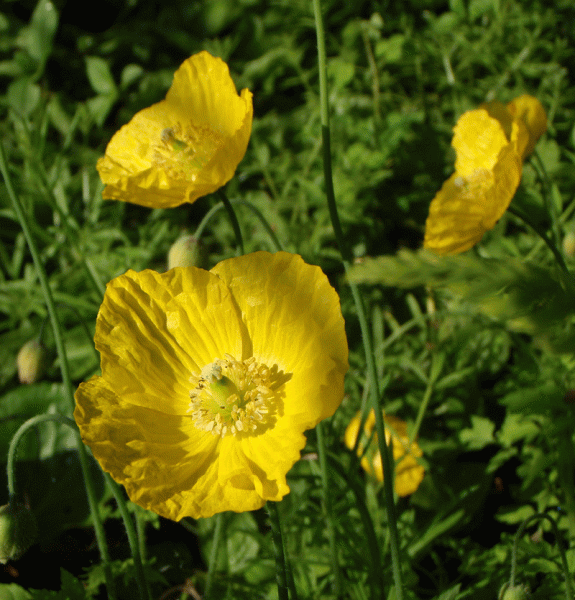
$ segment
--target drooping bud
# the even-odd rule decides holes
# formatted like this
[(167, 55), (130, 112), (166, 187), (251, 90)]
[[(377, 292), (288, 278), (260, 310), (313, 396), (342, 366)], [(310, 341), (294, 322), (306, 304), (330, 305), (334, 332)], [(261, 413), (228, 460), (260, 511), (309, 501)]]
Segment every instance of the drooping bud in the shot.
[(510, 586), (506, 583), (501, 590), (499, 594), (499, 600), (528, 600), (531, 596), (527, 588), (522, 585), (518, 585)]
[(11, 560), (16, 560), (22, 556), (35, 541), (37, 532), (36, 520), (32, 512), (23, 504), (15, 502), (0, 506), (0, 563), (4, 564)]
[(201, 243), (199, 239), (192, 235), (187, 235), (181, 237), (173, 243), (168, 253), (168, 270), (177, 267), (181, 267), (194, 266), (201, 267), (203, 261)]
[(21, 348), (17, 356), (17, 365), (19, 381), (24, 384), (31, 384), (37, 382), (43, 375), (47, 365), (47, 350), (39, 340), (33, 339), (25, 343)]
[(563, 250), (565, 254), (569, 259), (575, 257), (575, 231), (568, 231), (564, 237), (562, 245), (563, 245)]

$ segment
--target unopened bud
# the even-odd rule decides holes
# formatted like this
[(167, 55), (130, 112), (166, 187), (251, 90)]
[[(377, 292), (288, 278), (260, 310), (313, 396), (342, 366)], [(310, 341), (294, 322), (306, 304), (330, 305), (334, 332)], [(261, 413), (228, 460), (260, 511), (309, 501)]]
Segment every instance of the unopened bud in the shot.
[(47, 352), (44, 346), (36, 339), (27, 342), (22, 346), (17, 356), (17, 366), (19, 379), (22, 384), (31, 384), (37, 382), (43, 375), (46, 367), (47, 359)]
[(33, 514), (26, 506), (20, 503), (13, 502), (0, 507), (0, 563), (4, 564), (11, 560), (16, 560), (22, 556), (34, 542), (36, 538), (37, 528), (35, 518)]
[(529, 592), (527, 587), (520, 585), (508, 586), (510, 585), (506, 584), (501, 590), (499, 594), (499, 600), (527, 600), (532, 597)]
[(575, 232), (571, 231), (566, 233), (563, 239), (563, 250), (565, 254), (568, 258), (573, 258), (575, 255)]
[(168, 252), (168, 270), (177, 267), (201, 266), (202, 260), (201, 242), (194, 235), (186, 235), (175, 241)]

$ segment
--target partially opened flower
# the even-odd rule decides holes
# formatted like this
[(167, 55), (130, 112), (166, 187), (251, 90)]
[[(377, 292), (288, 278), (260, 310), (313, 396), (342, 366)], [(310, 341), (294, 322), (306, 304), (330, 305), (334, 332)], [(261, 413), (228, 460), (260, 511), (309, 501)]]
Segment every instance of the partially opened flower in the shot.
[(537, 140), (546, 130), (546, 118), (544, 109), (536, 98), (525, 95), (515, 99), (507, 105), (494, 101), (484, 104), (478, 109), (464, 113), (455, 125), (452, 145), (456, 152), (455, 172), (444, 184), (431, 203), (425, 231), (424, 246), (440, 254), (452, 254), (466, 251), (480, 241), (486, 231), (492, 229), (507, 209), (519, 185), (523, 160), (533, 149)]
[(319, 267), (307, 265), (297, 254), (260, 252), (221, 262), (209, 272), (195, 267), (174, 268), (162, 274), (149, 270), (138, 273), (131, 271), (109, 282), (96, 324), (95, 344), (101, 355), (102, 374), (80, 385), (76, 393), (77, 406), (74, 415), (83, 439), (106, 472), (125, 486), (131, 500), (170, 519), (206, 517), (225, 510), (241, 512), (260, 508), (267, 500), (278, 501), (289, 491), (285, 475), (298, 458), (306, 440), (303, 432), (334, 413), (343, 398), (343, 379), (348, 367), (348, 349), (338, 296)]
[[(421, 450), (415, 441), (409, 444), (409, 438), (407, 434), (407, 424), (399, 418), (384, 414), (385, 431), (387, 444), (392, 439), (393, 457), (395, 461), (395, 492), (401, 497), (414, 493), (423, 479), (425, 471), (423, 467), (416, 459), (422, 455)], [(384, 476), (381, 456), (379, 452), (377, 434), (372, 435), (375, 425), (375, 414), (372, 409), (367, 418), (364, 427), (364, 439), (367, 443), (367, 449), (364, 441), (360, 440), (357, 451), (361, 459), (361, 465), (367, 473), (375, 477), (381, 482)], [(361, 413), (359, 412), (350, 422), (345, 433), (344, 440), (347, 447), (353, 450), (359, 433), (361, 422)]]
[(101, 179), (106, 185), (103, 198), (126, 201), (153, 208), (164, 208), (177, 206), (185, 202), (193, 202), (200, 197), (215, 191), (230, 180), (246, 151), (251, 131), (253, 111), (251, 91), (245, 89), (238, 95), (225, 62), (203, 51), (186, 60), (175, 73), (173, 83), (164, 100), (139, 112), (113, 136), (97, 166)]

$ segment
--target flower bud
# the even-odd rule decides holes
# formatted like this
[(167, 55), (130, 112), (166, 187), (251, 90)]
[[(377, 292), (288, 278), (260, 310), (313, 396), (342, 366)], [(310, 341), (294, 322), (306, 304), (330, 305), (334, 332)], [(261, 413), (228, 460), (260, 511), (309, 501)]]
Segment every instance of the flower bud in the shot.
[(22, 556), (35, 541), (37, 532), (36, 521), (34, 515), (25, 505), (15, 502), (10, 502), (12, 503), (0, 506), (0, 563), (4, 564), (11, 560), (16, 560)]
[(21, 348), (17, 356), (17, 365), (19, 381), (24, 384), (31, 384), (37, 382), (43, 375), (46, 367), (47, 359), (47, 352), (41, 341), (34, 339), (25, 343)]
[(168, 270), (177, 267), (195, 266), (200, 267), (203, 261), (201, 243), (194, 235), (186, 235), (175, 241), (168, 252)]
[(510, 586), (506, 583), (502, 588), (499, 594), (499, 600), (528, 600), (531, 596), (527, 588), (522, 585), (518, 585)]
[(568, 258), (573, 258), (575, 255), (575, 232), (571, 231), (566, 233), (563, 239), (563, 250), (565, 254)]

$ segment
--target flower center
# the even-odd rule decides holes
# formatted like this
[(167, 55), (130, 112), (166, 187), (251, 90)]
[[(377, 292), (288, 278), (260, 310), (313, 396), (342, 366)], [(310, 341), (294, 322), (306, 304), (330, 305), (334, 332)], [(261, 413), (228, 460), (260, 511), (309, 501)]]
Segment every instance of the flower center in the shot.
[(274, 422), (280, 398), (280, 389), (288, 379), (275, 365), (271, 368), (264, 364), (260, 364), (252, 357), (243, 361), (238, 361), (228, 353), (224, 359), (217, 359), (203, 368), (200, 374), (194, 374), (190, 380), (196, 385), (190, 392), (190, 405), (187, 412), (191, 413), (195, 426), (199, 429), (223, 437), (230, 434), (252, 433)]
[(221, 135), (209, 128), (200, 128), (188, 127), (185, 131), (179, 123), (171, 127), (163, 129), (160, 135), (160, 140), (155, 145), (154, 159), (156, 163), (170, 173), (173, 178), (195, 179), (195, 172), (200, 171), (214, 155), (223, 142)]

